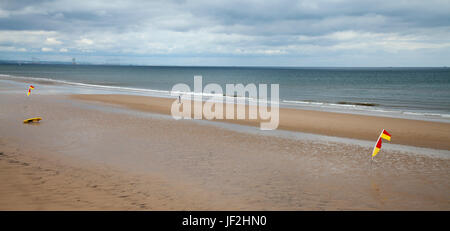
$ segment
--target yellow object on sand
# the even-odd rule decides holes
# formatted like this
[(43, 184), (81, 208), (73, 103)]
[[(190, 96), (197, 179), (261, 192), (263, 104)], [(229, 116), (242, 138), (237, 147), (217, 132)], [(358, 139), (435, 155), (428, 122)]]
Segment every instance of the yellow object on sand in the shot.
[(23, 123), (40, 122), (39, 121), (43, 119), (40, 117), (36, 117), (34, 118), (30, 118), (23, 121)]

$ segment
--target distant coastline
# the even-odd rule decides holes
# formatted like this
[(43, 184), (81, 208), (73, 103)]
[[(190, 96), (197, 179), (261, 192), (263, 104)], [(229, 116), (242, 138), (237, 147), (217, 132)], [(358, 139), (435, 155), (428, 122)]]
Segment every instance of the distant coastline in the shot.
[[(121, 66), (162, 67), (210, 67), (233, 68), (266, 68), (307, 69), (378, 69), (382, 68), (389, 69), (442, 69), (448, 69), (448, 66), (290, 66), (278, 65), (274, 66), (268, 65), (172, 65), (168, 64), (164, 65), (160, 64), (141, 64), (125, 63), (103, 62), (97, 62), (77, 61), (76, 65), (104, 66)], [(41, 60), (37, 61), (27, 60), (16, 60), (0, 59), (0, 65), (4, 64), (19, 65), (74, 65), (72, 61)]]

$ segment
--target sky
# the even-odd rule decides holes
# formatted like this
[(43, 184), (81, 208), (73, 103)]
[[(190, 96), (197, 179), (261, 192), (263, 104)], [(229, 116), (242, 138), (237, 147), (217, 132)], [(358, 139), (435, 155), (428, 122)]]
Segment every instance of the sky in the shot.
[(271, 1), (247, 1), (243, 0), (205, 1), (176, 0), (170, 1), (82, 1), (56, 0), (52, 1), (12, 0), (0, 0), (0, 60), (24, 60), (71, 61), (73, 57), (79, 62), (106, 64), (223, 66), (288, 66), (311, 67), (340, 66), (349, 67), (406, 66), (450, 66), (450, 0), (402, 0), (358, 1), (334, 0), (296, 1), (285, 0)]

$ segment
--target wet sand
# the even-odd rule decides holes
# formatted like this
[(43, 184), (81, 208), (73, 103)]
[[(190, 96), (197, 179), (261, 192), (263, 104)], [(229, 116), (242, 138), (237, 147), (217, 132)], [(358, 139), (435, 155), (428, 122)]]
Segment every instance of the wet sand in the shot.
[[(117, 103), (104, 100), (77, 100), (84, 97), (72, 97), (57, 95), (37, 95), (24, 99), (23, 94), (2, 94), (0, 100), (0, 170), (0, 210), (51, 210), (55, 209), (74, 210), (82, 209), (95, 210), (125, 209), (136, 210), (300, 210), (450, 210), (450, 159), (440, 158), (403, 152), (384, 150), (377, 157), (377, 162), (369, 162), (371, 148), (344, 143), (295, 140), (273, 136), (264, 136), (233, 131), (191, 121), (173, 119), (125, 109)], [(401, 126), (412, 126), (411, 131), (418, 132), (414, 126), (423, 127), (427, 135), (434, 135), (444, 140), (449, 138), (440, 136), (448, 130), (441, 127), (434, 133), (433, 126), (428, 123), (407, 122)], [(23, 118), (40, 115), (44, 121), (35, 125), (22, 124)], [(144, 111), (158, 112), (155, 108), (140, 102), (130, 107)], [(111, 97), (126, 101), (132, 99), (127, 97)], [(391, 131), (394, 140), (398, 138), (397, 131)], [(335, 127), (324, 131), (331, 132), (338, 129), (340, 124)], [(430, 146), (434, 143), (423, 143)], [(446, 146), (442, 142), (437, 145)]]
[[(3, 152), (0, 152), (0, 210), (193, 210), (212, 209), (213, 204), (209, 205), (198, 203), (202, 198), (197, 195), (189, 195), (193, 192), (186, 191), (183, 187), (168, 184), (163, 178), (154, 176), (131, 174), (101, 165), (78, 161), (71, 158), (56, 156), (51, 156), (48, 152), (44, 154), (31, 149), (13, 148), (2, 145)], [(205, 199), (209, 195), (203, 195)], [(227, 208), (225, 204), (221, 208)]]
[[(325, 135), (358, 139), (367, 140), (376, 140), (381, 130), (384, 129), (388, 130), (393, 136), (391, 143), (438, 149), (450, 150), (450, 123), (423, 121), (406, 119), (370, 116), (307, 110), (280, 108), (280, 122), (279, 129), (286, 130)], [(77, 99), (115, 104), (138, 110), (170, 115), (171, 106), (175, 99), (159, 98), (153, 97), (126, 95), (81, 95), (73, 95), (72, 98)], [(255, 126), (259, 126), (261, 119), (251, 120), (248, 119), (248, 105), (246, 108), (246, 120), (222, 120), (226, 122)]]

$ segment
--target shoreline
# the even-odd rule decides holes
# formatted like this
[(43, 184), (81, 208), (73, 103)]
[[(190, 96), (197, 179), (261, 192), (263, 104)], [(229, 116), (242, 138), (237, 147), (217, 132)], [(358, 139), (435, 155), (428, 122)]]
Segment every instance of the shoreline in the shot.
[[(390, 143), (435, 149), (450, 150), (450, 123), (437, 122), (373, 116), (342, 113), (319, 111), (285, 108), (279, 108), (280, 112), (280, 123), (278, 129), (283, 130), (294, 131), (331, 136), (349, 138), (372, 141), (376, 139), (382, 129), (388, 130), (392, 135), (392, 139)], [(161, 114), (170, 115), (170, 108), (172, 104), (177, 99), (162, 98), (146, 96), (127, 95), (107, 94), (103, 95), (97, 94), (76, 94), (69, 97), (78, 100), (98, 102), (117, 105), (131, 109), (141, 111)], [(260, 120), (217, 120), (223, 122), (252, 126), (259, 126)], [(248, 118), (248, 105), (246, 105), (246, 118)]]
[[(280, 99), (280, 108), (294, 109), (310, 111), (310, 110), (340, 113), (394, 118), (418, 120), (436, 122), (450, 123), (450, 114), (439, 111), (430, 111), (426, 112), (418, 110), (397, 110), (390, 108), (379, 108), (379, 104), (372, 103), (343, 101), (331, 102), (318, 102), (306, 100), (295, 101), (284, 99)], [(56, 86), (66, 88), (59, 93), (64, 94), (114, 94), (155, 97), (157, 98), (172, 99), (169, 90), (164, 90), (118, 86), (103, 85), (75, 82), (39, 77), (33, 77), (19, 76), (0, 74), (0, 80), (11, 81), (19, 83), (31, 83), (48, 87), (54, 87)]]

